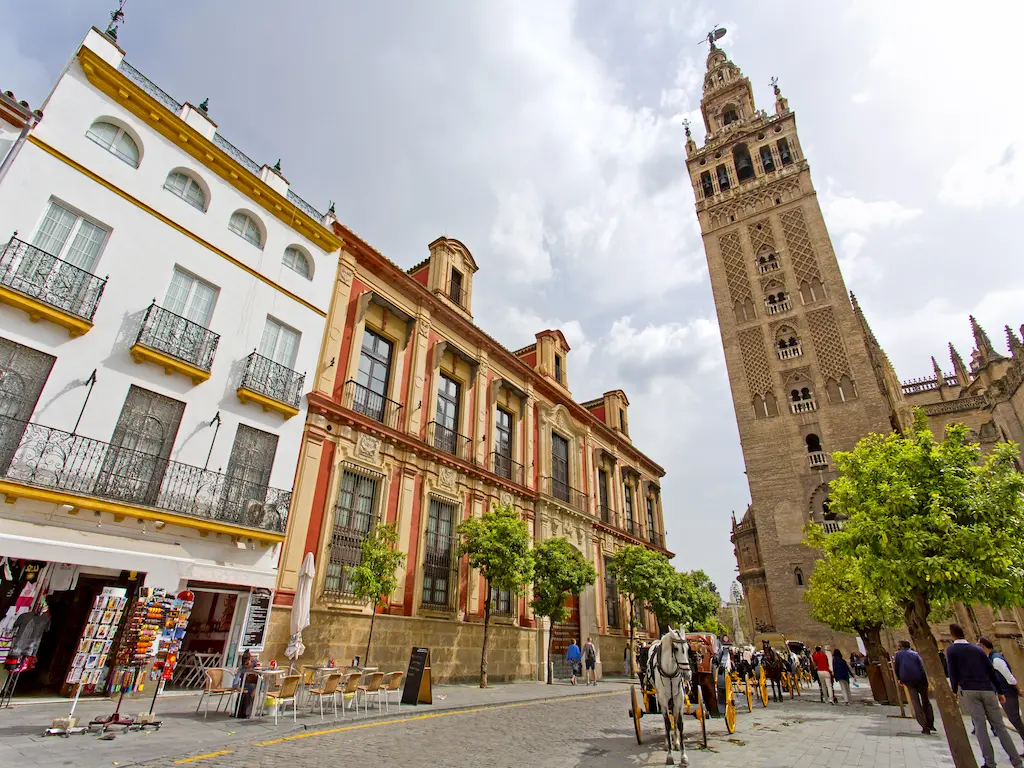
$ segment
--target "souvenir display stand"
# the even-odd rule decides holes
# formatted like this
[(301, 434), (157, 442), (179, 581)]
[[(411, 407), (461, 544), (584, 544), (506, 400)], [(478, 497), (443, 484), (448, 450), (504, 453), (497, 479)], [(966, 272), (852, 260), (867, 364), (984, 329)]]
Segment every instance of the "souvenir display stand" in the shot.
[(119, 625), (128, 602), (126, 589), (117, 587), (106, 587), (94, 599), (93, 606), (79, 640), (76, 652), (65, 680), (65, 685), (78, 686), (78, 693), (89, 695), (103, 691), (108, 675), (108, 666)]

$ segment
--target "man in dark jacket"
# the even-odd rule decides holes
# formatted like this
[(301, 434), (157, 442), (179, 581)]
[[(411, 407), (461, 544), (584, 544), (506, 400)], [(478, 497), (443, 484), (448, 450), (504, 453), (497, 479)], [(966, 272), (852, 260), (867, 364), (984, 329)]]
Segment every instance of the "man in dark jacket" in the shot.
[(993, 642), (986, 637), (980, 637), (979, 642), (980, 646), (987, 652), (992, 665), (1000, 679), (1002, 693), (1005, 699), (1002, 705), (1008, 719), (1020, 735), (1024, 739), (1024, 723), (1021, 719), (1019, 704), (1021, 693), (1018, 681), (1015, 677), (1004, 656), (994, 648)]
[(923, 663), (918, 653), (912, 649), (909, 641), (903, 639), (900, 643), (901, 648), (896, 653), (894, 659), (894, 666), (897, 679), (907, 688), (915, 717), (921, 726), (923, 735), (934, 732), (934, 711), (929, 698), (927, 677)]
[(959, 694), (961, 703), (971, 716), (975, 729), (975, 733), (984, 758), (984, 768), (991, 768), (996, 765), (994, 751), (988, 732), (988, 724), (997, 736), (1013, 767), (1024, 768), (1021, 758), (1017, 753), (1004, 721), (1000, 705), (1005, 702), (1005, 697), (999, 693), (1002, 689), (1002, 684), (985, 651), (979, 646), (967, 642), (962, 627), (952, 623), (949, 627), (953, 642), (946, 651), (950, 683), (954, 692)]

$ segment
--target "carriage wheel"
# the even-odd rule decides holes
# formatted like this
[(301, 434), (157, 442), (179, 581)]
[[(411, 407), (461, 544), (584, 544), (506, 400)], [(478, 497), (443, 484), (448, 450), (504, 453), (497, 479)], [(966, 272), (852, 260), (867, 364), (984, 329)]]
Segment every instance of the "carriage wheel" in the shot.
[(799, 696), (801, 695), (801, 688), (799, 675), (794, 675), (794, 686), (796, 690), (796, 695)]
[(789, 692), (791, 700), (796, 696), (796, 690), (797, 686), (795, 676), (789, 678)]
[(688, 694), (684, 694), (684, 711), (687, 716), (693, 713), (691, 711), (692, 706), (688, 696)]
[(765, 679), (763, 677), (758, 686), (758, 690), (762, 705), (766, 709), (768, 705), (768, 690), (767, 685)]
[(731, 687), (727, 687), (726, 692), (726, 704), (725, 719), (729, 735), (735, 733), (737, 715), (735, 703), (735, 696)]
[(745, 683), (745, 691), (748, 707), (748, 712), (753, 713), (753, 698), (750, 680), (748, 676)]
[(640, 720), (642, 713), (638, 705), (635, 686), (631, 684), (631, 705), (630, 714), (633, 720), (635, 729), (635, 733), (638, 745), (642, 745), (642, 733)]
[(697, 705), (698, 709), (698, 718), (701, 722), (702, 738), (703, 746), (707, 748), (706, 712), (703, 699), (702, 690), (698, 684), (697, 693), (698, 691), (698, 701)]

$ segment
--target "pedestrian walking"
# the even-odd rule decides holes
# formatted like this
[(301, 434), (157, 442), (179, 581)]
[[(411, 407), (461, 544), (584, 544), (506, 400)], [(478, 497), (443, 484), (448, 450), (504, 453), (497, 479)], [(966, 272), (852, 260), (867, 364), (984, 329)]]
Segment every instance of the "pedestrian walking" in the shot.
[(1002, 687), (1001, 692), (1005, 698), (1002, 707), (1008, 719), (1020, 735), (1024, 739), (1024, 723), (1021, 718), (1019, 703), (1021, 692), (1020, 686), (1004, 656), (998, 651), (994, 649), (993, 643), (986, 637), (981, 637), (978, 642), (986, 652), (995, 670), (1001, 679)]
[(900, 646), (894, 657), (894, 667), (896, 676), (899, 682), (907, 688), (912, 708), (924, 735), (934, 732), (934, 711), (929, 697), (928, 684), (925, 668), (919, 654), (911, 648), (910, 642), (902, 639)]
[(850, 687), (851, 673), (850, 667), (844, 658), (839, 648), (833, 649), (833, 656), (832, 665), (835, 682), (839, 683), (844, 699), (844, 704), (849, 707), (851, 700), (850, 695), (851, 691)]
[(946, 653), (950, 684), (971, 717), (984, 760), (984, 767), (996, 766), (994, 750), (989, 735), (987, 725), (991, 726), (1014, 768), (1024, 768), (1024, 764), (1017, 752), (1004, 722), (1000, 705), (1005, 703), (1005, 697), (999, 693), (1002, 687), (1000, 678), (984, 649), (967, 641), (962, 626), (952, 623), (949, 627), (953, 642), (947, 649)]
[(816, 646), (812, 659), (816, 670), (820, 688), (821, 702), (825, 702), (827, 700), (834, 705), (836, 701), (832, 685), (832, 675), (828, 657), (822, 650), (821, 646)]
[(596, 674), (596, 657), (597, 659), (596, 649), (589, 636), (582, 649), (582, 653), (585, 667), (586, 685), (597, 685)]
[(579, 674), (581, 655), (581, 651), (574, 637), (566, 652), (566, 661), (570, 668), (571, 674), (571, 684), (575, 686), (577, 683), (577, 678)]

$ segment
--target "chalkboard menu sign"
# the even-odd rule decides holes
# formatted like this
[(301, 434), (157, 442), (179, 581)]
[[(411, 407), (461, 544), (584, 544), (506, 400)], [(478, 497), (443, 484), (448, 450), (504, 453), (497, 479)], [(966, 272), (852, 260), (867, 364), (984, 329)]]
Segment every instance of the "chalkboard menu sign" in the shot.
[(406, 705), (427, 704), (432, 704), (432, 694), (430, 658), (430, 652), (428, 648), (419, 648), (413, 647), (404, 684), (401, 703)]
[(239, 647), (240, 651), (248, 650), (258, 652), (264, 649), (267, 627), (273, 596), (273, 591), (266, 588), (253, 588), (250, 593), (243, 626), (241, 641)]

